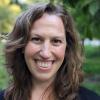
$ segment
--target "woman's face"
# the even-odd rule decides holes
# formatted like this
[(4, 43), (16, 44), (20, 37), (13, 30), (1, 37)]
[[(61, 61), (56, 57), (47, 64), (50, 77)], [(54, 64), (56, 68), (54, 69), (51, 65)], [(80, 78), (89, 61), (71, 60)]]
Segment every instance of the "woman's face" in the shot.
[(30, 38), (25, 48), (24, 54), (26, 63), (28, 68), (34, 79), (41, 82), (42, 81), (52, 81), (55, 77), (57, 72), (61, 66), (63, 62), (65, 53), (66, 45), (66, 39), (64, 27), (63, 23), (60, 17), (59, 17), (55, 15), (50, 15), (45, 13), (41, 18), (35, 21), (35, 22), (32, 26), (30, 34)]

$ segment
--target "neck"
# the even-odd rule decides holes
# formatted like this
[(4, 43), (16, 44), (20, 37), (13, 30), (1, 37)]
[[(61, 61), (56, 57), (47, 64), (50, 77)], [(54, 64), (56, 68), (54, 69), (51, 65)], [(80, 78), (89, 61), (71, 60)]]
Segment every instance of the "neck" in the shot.
[[(51, 81), (42, 82), (34, 80), (36, 81), (32, 82), (35, 83), (33, 85), (32, 96), (32, 100), (49, 100), (47, 99), (49, 95), (50, 95), (53, 90), (53, 86)], [(53, 100), (52, 98), (51, 100)], [(44, 98), (46, 99), (43, 99)]]

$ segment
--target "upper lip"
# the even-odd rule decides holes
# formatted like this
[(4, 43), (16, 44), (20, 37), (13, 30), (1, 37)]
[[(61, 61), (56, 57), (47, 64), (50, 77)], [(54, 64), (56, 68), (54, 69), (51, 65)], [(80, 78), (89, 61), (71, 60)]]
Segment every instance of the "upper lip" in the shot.
[(54, 62), (54, 60), (50, 60), (42, 59), (35, 59), (35, 61), (39, 61), (46, 62)]

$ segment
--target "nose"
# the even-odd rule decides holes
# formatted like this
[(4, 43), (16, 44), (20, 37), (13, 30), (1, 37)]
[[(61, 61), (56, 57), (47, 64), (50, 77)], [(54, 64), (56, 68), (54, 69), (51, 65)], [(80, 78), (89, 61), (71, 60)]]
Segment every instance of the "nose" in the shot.
[(42, 44), (40, 52), (40, 56), (45, 59), (46, 59), (50, 58), (51, 54), (51, 51), (50, 46), (51, 48), (50, 43), (46, 42)]

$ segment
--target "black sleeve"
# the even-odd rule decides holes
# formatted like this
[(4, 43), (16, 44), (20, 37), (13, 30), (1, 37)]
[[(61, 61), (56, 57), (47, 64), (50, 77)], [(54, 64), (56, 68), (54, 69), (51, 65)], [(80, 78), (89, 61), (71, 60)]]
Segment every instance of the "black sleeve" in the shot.
[(90, 90), (83, 87), (80, 87), (79, 93), (80, 99), (81, 100), (100, 100), (100, 96), (94, 92)]
[(0, 91), (0, 100), (4, 100), (4, 91)]

